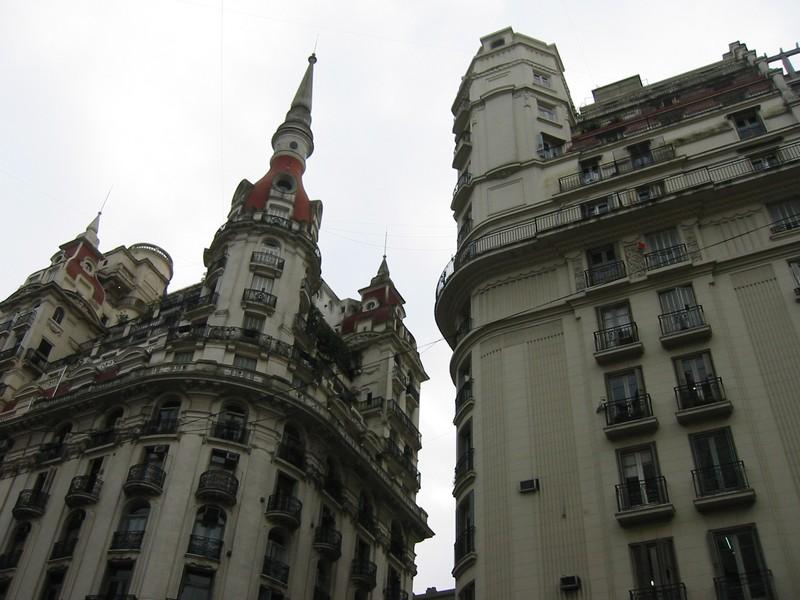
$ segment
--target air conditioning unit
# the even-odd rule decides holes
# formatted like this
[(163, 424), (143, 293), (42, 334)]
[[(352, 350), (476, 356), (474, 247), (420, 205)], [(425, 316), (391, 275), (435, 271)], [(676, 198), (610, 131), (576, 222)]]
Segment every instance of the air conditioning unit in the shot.
[(573, 591), (581, 589), (581, 582), (579, 576), (575, 575), (569, 575), (567, 576), (562, 576), (560, 579), (560, 587), (561, 591)]
[(519, 489), (520, 493), (530, 493), (539, 491), (539, 480), (536, 478), (533, 479), (525, 480), (519, 482)]

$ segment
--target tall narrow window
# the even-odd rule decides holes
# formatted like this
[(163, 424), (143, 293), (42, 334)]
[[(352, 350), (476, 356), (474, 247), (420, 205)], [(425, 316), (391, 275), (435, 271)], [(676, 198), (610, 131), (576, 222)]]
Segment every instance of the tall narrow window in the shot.
[(114, 533), (112, 538), (111, 549), (129, 549), (134, 550), (140, 548), (142, 543), (150, 510), (149, 505), (145, 502), (137, 502), (129, 507), (127, 511), (123, 516), (120, 522), (119, 529)]
[(730, 429), (726, 428), (713, 431), (694, 434), (690, 436), (695, 465), (694, 479), (698, 495), (703, 496), (745, 488), (744, 469), (737, 456)]
[(697, 304), (691, 284), (672, 288), (659, 292), (658, 297), (662, 313), (659, 317), (663, 334), (668, 334), (704, 325), (703, 314)]
[(715, 565), (717, 576), (715, 582), (720, 598), (738, 598), (750, 600), (772, 600), (776, 597), (773, 592), (769, 572), (766, 566), (756, 530), (754, 526), (745, 526), (732, 529), (712, 532), (712, 548), (716, 558)]
[(772, 223), (770, 230), (773, 233), (779, 233), (800, 228), (800, 200), (790, 200), (788, 201), (768, 205), (768, 209)]
[(178, 600), (211, 600), (212, 595), (214, 571), (204, 571), (194, 570), (187, 568), (184, 573), (179, 592)]
[(628, 147), (628, 151), (630, 156), (632, 169), (638, 169), (648, 166), (654, 162), (654, 160), (650, 145), (650, 141), (646, 141)]
[(454, 556), (456, 562), (475, 550), (474, 541), (474, 520), (473, 493), (471, 490), (464, 499), (457, 505)]
[(606, 409), (609, 425), (635, 420), (650, 416), (651, 411), (648, 403), (642, 376), (641, 369), (637, 368), (606, 375), (607, 401)]
[(615, 246), (612, 244), (589, 249), (586, 254), (587, 258), (588, 269), (586, 273), (586, 282), (587, 286), (592, 286), (601, 285), (624, 277), (626, 273), (623, 262), (618, 259)]
[(236, 354), (233, 360), (233, 366), (237, 368), (251, 371), (255, 371), (257, 368), (257, 359), (252, 357)]
[(80, 531), (85, 515), (84, 510), (79, 510), (70, 514), (65, 524), (60, 538), (54, 545), (51, 554), (51, 558), (55, 559), (69, 557), (73, 556), (74, 551), (77, 544)]
[(631, 317), (630, 308), (626, 302), (609, 306), (598, 308), (598, 318), (600, 330), (596, 333), (596, 350), (601, 351), (636, 342), (636, 330)]
[(720, 380), (715, 375), (710, 354), (706, 352), (695, 354), (675, 359), (675, 366), (679, 385), (677, 389), (680, 404), (682, 409), (688, 408), (719, 401), (724, 399), (723, 392)]
[(670, 228), (647, 234), (645, 237), (646, 248), (645, 259), (647, 269), (655, 269), (685, 261), (689, 258), (688, 257), (685, 244), (682, 243), (676, 228)]
[(655, 450), (652, 445), (638, 448), (619, 450), (619, 461), (622, 483), (618, 488), (620, 509), (624, 510), (650, 504), (660, 504), (666, 502), (665, 487), (661, 485), (661, 481), (655, 456)]
[(64, 581), (65, 571), (61, 570), (56, 571), (49, 571), (46, 576), (41, 598), (41, 600), (59, 600)]
[(63, 308), (59, 306), (55, 310), (52, 317), (51, 317), (54, 322), (59, 324), (62, 323), (64, 316), (65, 312)]
[(629, 545), (633, 565), (636, 590), (630, 594), (632, 598), (652, 598), (677, 599), (685, 597), (680, 594), (680, 581), (672, 539), (659, 539)]
[(134, 563), (130, 562), (120, 563), (115, 562), (108, 564), (105, 579), (101, 589), (102, 589), (101, 597), (106, 598), (124, 598), (128, 592), (132, 575)]
[(264, 276), (259, 274), (254, 274), (252, 278), (251, 289), (264, 292), (271, 293), (273, 288), (274, 283), (274, 279), (269, 277)]

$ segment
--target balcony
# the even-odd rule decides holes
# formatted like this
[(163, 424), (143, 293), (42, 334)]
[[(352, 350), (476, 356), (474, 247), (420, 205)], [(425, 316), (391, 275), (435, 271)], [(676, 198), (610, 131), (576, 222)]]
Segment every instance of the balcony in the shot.
[(236, 497), (239, 483), (234, 474), (227, 471), (217, 469), (204, 472), (200, 477), (197, 490), (195, 495), (197, 499), (202, 501), (217, 502), (229, 506), (236, 503)]
[(10, 330), (12, 326), (13, 322), (13, 319), (8, 319), (0, 324), (0, 333), (4, 333)]
[(86, 448), (90, 449), (115, 443), (118, 438), (118, 432), (114, 429), (105, 429), (103, 430), (93, 431), (89, 433), (89, 438), (86, 444)]
[(772, 582), (772, 573), (768, 570), (735, 574), (714, 578), (714, 584), (717, 600), (742, 600), (746, 599), (761, 600), (776, 600)]
[(711, 327), (705, 322), (702, 305), (686, 306), (684, 309), (658, 315), (661, 334), (660, 341), (664, 348), (670, 349), (682, 344), (690, 343), (709, 339), (711, 335)]
[(658, 420), (653, 415), (650, 395), (645, 392), (632, 396), (605, 402), (604, 407), (606, 419), (605, 436), (610, 440), (615, 440), (630, 436), (654, 432), (658, 427)]
[(406, 388), (406, 392), (407, 396), (419, 403), (420, 399), (420, 395), (419, 388), (412, 383), (410, 381)]
[(463, 224), (459, 228), (457, 234), (457, 246), (460, 246), (469, 234), (471, 232), (473, 223), (471, 218), (470, 220), (469, 218), (464, 220)]
[(269, 519), (293, 529), (299, 526), (301, 519), (302, 503), (296, 498), (290, 495), (274, 494), (269, 497), (265, 516)]
[(73, 556), (78, 540), (77, 538), (59, 541), (54, 544), (49, 557), (50, 560), (55, 560), (69, 558)]
[(664, 585), (655, 585), (644, 588), (635, 589), (629, 591), (629, 600), (686, 600), (687, 598), (685, 585), (682, 583), (675, 583)]
[(275, 254), (268, 252), (260, 252), (256, 251), (251, 254), (250, 264), (252, 268), (257, 268), (265, 269), (277, 274), (283, 271), (285, 263), (285, 259), (280, 257)]
[(304, 469), (306, 464), (306, 458), (305, 447), (301, 444), (297, 442), (282, 440), (279, 444), (276, 450), (276, 457), (300, 469)]
[(472, 390), (472, 380), (468, 381), (465, 381), (458, 390), (455, 399), (455, 413), (456, 419), (461, 412), (474, 404), (474, 398)]
[(774, 235), (800, 228), (800, 215), (793, 215), (773, 222), (770, 227), (770, 233)]
[(289, 565), (273, 557), (265, 556), (263, 561), (261, 575), (283, 587), (288, 586), (289, 573), (290, 569)]
[(586, 167), (580, 171), (560, 178), (559, 183), (560, 192), (564, 192), (602, 181), (656, 164), (671, 160), (675, 157), (675, 148), (669, 144), (657, 147), (651, 148), (644, 152), (604, 164), (597, 164)]
[(747, 479), (743, 461), (738, 461), (733, 463), (692, 470), (692, 476), (696, 497), (694, 501), (696, 509), (700, 512), (704, 512), (736, 506), (746, 506), (752, 504), (755, 500), (755, 492), (749, 485)]
[(454, 561), (455, 567), (459, 567), (460, 562), (469, 558), (470, 556), (475, 554), (475, 527), (470, 527), (459, 533), (457, 533), (454, 546)]
[(32, 348), (28, 348), (22, 358), (24, 366), (32, 369), (40, 374), (47, 370), (48, 366), (48, 358), (37, 350)]
[(141, 463), (131, 467), (123, 487), (126, 494), (131, 495), (141, 494), (146, 495), (160, 495), (163, 490), (163, 484), (165, 477), (165, 472), (159, 465), (150, 463)]
[(242, 303), (251, 307), (265, 309), (271, 312), (276, 306), (277, 300), (276, 296), (263, 290), (251, 289), (244, 289), (242, 299)]
[(367, 398), (367, 399), (358, 403), (358, 409), (361, 413), (365, 413), (373, 411), (378, 411), (384, 406), (385, 400), (382, 396), (373, 396)]
[(141, 433), (143, 435), (172, 435), (178, 433), (179, 420), (176, 418), (169, 418), (165, 419), (155, 419), (147, 422), (143, 425)]
[(340, 532), (331, 527), (322, 526), (317, 528), (314, 536), (313, 547), (320, 555), (332, 561), (337, 560), (341, 555), (341, 541), (342, 537)]
[(584, 271), (585, 283), (587, 288), (595, 287), (625, 278), (627, 275), (625, 264), (623, 261), (615, 261), (593, 267)]
[(36, 315), (36, 310), (31, 310), (17, 317), (14, 321), (12, 327), (14, 330), (25, 328), (29, 326), (34, 322)]
[(212, 423), (210, 434), (211, 437), (236, 443), (246, 445), (249, 437), (249, 432), (243, 423), (223, 421), (216, 421)]
[(100, 491), (102, 487), (103, 481), (94, 475), (83, 475), (74, 477), (71, 481), (69, 488), (65, 497), (65, 503), (71, 507), (82, 506), (94, 504), (98, 501)]
[(32, 489), (25, 489), (20, 492), (12, 512), (14, 517), (19, 520), (37, 518), (43, 515), (49, 495), (43, 491)]
[(226, 265), (227, 261), (227, 256), (223, 255), (214, 261), (210, 264), (207, 271), (207, 275), (213, 274), (219, 270), (223, 270)]
[(22, 550), (16, 550), (16, 551), (0, 554), (0, 571), (16, 568), (18, 564), (22, 554)]
[(212, 293), (206, 295), (190, 297), (183, 302), (183, 307), (186, 313), (195, 312), (201, 312), (215, 307), (218, 301), (218, 293)]
[(64, 459), (65, 449), (65, 445), (61, 442), (52, 442), (41, 445), (35, 457), (35, 462), (38, 464)]
[(678, 407), (676, 418), (680, 424), (686, 425), (706, 420), (728, 417), (732, 411), (732, 404), (726, 398), (721, 378), (717, 377), (676, 387), (674, 389)]
[(462, 488), (475, 477), (474, 464), (474, 448), (469, 448), (460, 455), (457, 460), (454, 471), (454, 496), (458, 496)]
[(369, 591), (375, 587), (376, 583), (377, 565), (373, 562), (366, 560), (356, 559), (352, 561), (350, 578), (354, 586), (360, 589)]
[(643, 523), (656, 522), (671, 519), (674, 514), (674, 507), (669, 501), (665, 477), (662, 476), (643, 480), (629, 480), (624, 483), (616, 485), (616, 491), (618, 510), (615, 516), (620, 525), (624, 527), (639, 525)]
[(643, 346), (638, 337), (638, 329), (635, 322), (625, 324), (594, 332), (595, 351), (594, 356), (598, 364), (606, 364), (611, 362), (642, 355), (643, 351)]
[(456, 329), (454, 336), (454, 341), (456, 345), (461, 342), (472, 329), (472, 319), (468, 317), (463, 319), (462, 319), (460, 323)]
[(334, 500), (338, 503), (341, 503), (343, 496), (343, 483), (338, 479), (329, 475), (327, 475), (324, 480), (323, 485), (323, 490)]
[(214, 560), (219, 560), (222, 550), (223, 544), (223, 540), (217, 538), (213, 538), (191, 534), (190, 536), (189, 543), (187, 550), (187, 554), (203, 557)]
[(644, 257), (646, 270), (650, 271), (677, 264), (687, 262), (689, 257), (685, 243), (644, 254)]
[(453, 192), (453, 206), (472, 188), (472, 174), (466, 171), (459, 176)]
[(374, 534), (376, 530), (376, 524), (374, 515), (371, 509), (362, 507), (358, 509), (357, 518), (357, 523), (363, 527), (367, 531), (372, 534)]
[(408, 452), (404, 452), (397, 444), (397, 443), (390, 439), (386, 439), (386, 450), (388, 454), (404, 472), (414, 480), (417, 488), (418, 490), (421, 482), (421, 476)]
[(138, 551), (141, 547), (144, 535), (145, 532), (140, 530), (133, 530), (129, 531), (117, 531), (113, 533), (109, 550), (128, 551)]
[(457, 137), (452, 164), (452, 168), (459, 169), (463, 167), (470, 155), (472, 147), (471, 136), (470, 131), (465, 130)]
[(390, 416), (395, 418), (399, 422), (401, 426), (415, 441), (418, 448), (421, 446), (421, 435), (413, 421), (394, 399), (389, 399), (388, 404), (388, 411)]

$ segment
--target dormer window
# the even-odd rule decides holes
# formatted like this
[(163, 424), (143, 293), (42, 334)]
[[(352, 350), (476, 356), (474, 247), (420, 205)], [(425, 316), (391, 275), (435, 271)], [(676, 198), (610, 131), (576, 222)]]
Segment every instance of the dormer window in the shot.
[(494, 40), (493, 40), (490, 45), (490, 49), (495, 49), (501, 47), (505, 45), (505, 39), (501, 38), (498, 39)]

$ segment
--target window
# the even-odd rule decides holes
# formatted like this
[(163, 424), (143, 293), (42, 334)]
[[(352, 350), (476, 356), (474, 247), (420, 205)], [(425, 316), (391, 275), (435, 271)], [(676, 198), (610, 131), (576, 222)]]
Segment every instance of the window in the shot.
[(626, 302), (599, 308), (598, 313), (599, 333), (597, 350), (604, 350), (631, 343), (636, 341), (635, 329), (633, 324), (629, 305)]
[(693, 355), (677, 358), (674, 362), (679, 385), (677, 389), (678, 397), (681, 409), (692, 408), (704, 404), (720, 401), (724, 399), (720, 380), (715, 375), (709, 352), (702, 352)]
[(247, 438), (246, 419), (246, 412), (241, 406), (234, 404), (227, 404), (220, 413), (218, 420), (214, 426), (213, 436), (215, 437), (239, 443), (245, 443)]
[(663, 186), (661, 182), (655, 182), (650, 184), (638, 187), (635, 190), (635, 202), (644, 202), (663, 196)]
[(219, 559), (222, 550), (226, 519), (226, 514), (220, 507), (210, 505), (201, 507), (197, 514), (189, 542), (187, 553), (215, 559)]
[(470, 553), (475, 551), (474, 540), (474, 520), (473, 497), (473, 491), (470, 491), (464, 499), (458, 504), (456, 514), (456, 532), (454, 551), (454, 557), (456, 563)]
[(534, 71), (533, 74), (533, 83), (544, 87), (551, 88), (551, 83), (549, 75), (548, 75)]
[(599, 157), (580, 161), (581, 177), (581, 183), (584, 185), (590, 184), (600, 180), (601, 176), (599, 162)]
[(193, 359), (194, 353), (193, 351), (178, 351), (180, 352), (175, 352), (173, 358), (173, 362), (181, 364), (191, 363)]
[(61, 570), (56, 571), (51, 571), (47, 573), (43, 590), (41, 597), (41, 600), (59, 600), (64, 581), (65, 571)]
[(580, 205), (583, 218), (590, 218), (609, 213), (614, 207), (614, 196), (610, 195), (603, 198), (584, 203)]
[(40, 343), (36, 351), (40, 356), (46, 359), (49, 355), (53, 347), (53, 345), (47, 340), (43, 338)]
[(711, 532), (712, 551), (716, 559), (714, 563), (717, 574), (715, 582), (720, 598), (740, 598), (750, 600), (771, 600), (775, 598), (771, 585), (770, 575), (766, 566), (755, 526), (746, 526)]
[(280, 581), (284, 584), (288, 582), (289, 569), (288, 560), (288, 535), (282, 530), (278, 528), (274, 528), (269, 531), (265, 554), (263, 568), (262, 572), (271, 578)]
[(152, 421), (146, 427), (146, 434), (158, 434), (175, 433), (178, 428), (178, 421), (180, 409), (180, 402), (176, 400), (170, 400), (162, 403), (157, 410)]
[(330, 561), (323, 559), (319, 559), (317, 563), (314, 590), (314, 598), (324, 598), (329, 597), (332, 580), (332, 566)]
[(689, 435), (696, 469), (693, 475), (698, 496), (704, 496), (717, 493), (745, 488), (744, 472), (742, 463), (738, 459), (729, 427), (717, 430)]
[(646, 141), (628, 147), (628, 151), (630, 156), (632, 169), (638, 169), (651, 165), (654, 161), (654, 160), (650, 145), (650, 141)]
[(490, 43), (490, 47), (491, 49), (495, 49), (501, 47), (505, 45), (505, 41), (502, 37), (498, 39), (494, 40)]
[(264, 292), (271, 293), (273, 288), (274, 283), (274, 279), (269, 277), (264, 276), (259, 274), (254, 274), (252, 278), (251, 289), (253, 289)]
[(474, 470), (473, 458), (474, 454), (472, 428), (472, 423), (469, 419), (458, 431), (457, 440), (457, 460), (455, 468), (455, 476), (456, 480)]
[(754, 108), (731, 116), (735, 128), (740, 139), (743, 140), (758, 136), (766, 133), (766, 129), (759, 116), (758, 108)]
[(29, 522), (23, 522), (16, 526), (10, 539), (5, 553), (0, 556), (0, 568), (4, 569), (13, 568), (17, 566), (23, 552), (26, 540), (31, 530), (31, 526)]
[(200, 571), (192, 570), (187, 568), (184, 573), (179, 592), (178, 600), (210, 600), (212, 596), (213, 580), (214, 571)]
[(474, 581), (470, 581), (459, 593), (458, 596), (458, 600), (475, 600), (475, 585)]
[(615, 248), (613, 244), (603, 246), (591, 249), (587, 251), (587, 258), (588, 268), (586, 276), (588, 286), (601, 285), (621, 278), (625, 276), (625, 271), (624, 264), (617, 259)]
[(620, 509), (625, 510), (639, 507), (650, 504), (661, 504), (666, 502), (665, 487), (662, 483), (656, 460), (654, 446), (650, 445), (643, 447), (619, 450), (618, 457), (622, 484), (618, 488)]
[(209, 465), (210, 469), (223, 470), (229, 472), (234, 472), (238, 464), (239, 456), (238, 454), (217, 449), (212, 449)]
[(775, 151), (757, 156), (750, 157), (750, 161), (754, 171), (764, 171), (776, 167), (780, 165), (780, 161)]
[(54, 312), (52, 317), (51, 318), (54, 322), (60, 324), (63, 320), (65, 312), (63, 308), (61, 307), (57, 307)]
[(641, 594), (631, 592), (631, 598), (676, 599), (682, 598), (679, 588), (680, 579), (677, 566), (672, 538), (652, 540), (629, 545), (634, 574), (634, 581), (637, 589)]
[(606, 375), (607, 406), (606, 407), (608, 422), (611, 425), (650, 416), (641, 369), (639, 367)]
[(265, 318), (263, 316), (249, 313), (245, 313), (243, 324), (243, 328), (246, 333), (252, 332), (253, 333), (262, 333), (265, 322)]
[(659, 317), (662, 333), (666, 335), (703, 326), (704, 322), (702, 307), (697, 305), (692, 286), (686, 285), (672, 288), (659, 292), (658, 297), (662, 313)]
[(270, 216), (286, 219), (290, 219), (290, 208), (274, 203), (269, 203), (267, 210), (267, 214)]
[(77, 544), (80, 531), (85, 515), (84, 510), (78, 510), (69, 515), (64, 526), (60, 539), (55, 544), (51, 553), (51, 559), (70, 557), (73, 556), (74, 551)]
[(644, 256), (647, 270), (655, 269), (686, 261), (688, 258), (685, 244), (681, 243), (680, 237), (676, 228), (671, 228), (649, 233), (645, 235), (645, 243), (647, 251)]
[(537, 102), (538, 106), (538, 116), (545, 119), (552, 121), (557, 121), (557, 112), (555, 106), (546, 104), (541, 102)]
[(118, 563), (114, 562), (108, 564), (104, 582), (101, 588), (102, 592), (100, 596), (104, 598), (124, 598), (128, 591), (132, 574), (134, 564), (132, 562), (124, 563)]
[(114, 533), (112, 538), (111, 549), (124, 549), (135, 550), (140, 548), (143, 539), (150, 510), (149, 505), (145, 502), (136, 502), (130, 506), (120, 521), (119, 529)]
[[(800, 290), (800, 258), (789, 261), (789, 266), (795, 285), (798, 286), (795, 291)], [(800, 293), (797, 294), (800, 295)]]
[(6, 455), (11, 449), (14, 443), (13, 439), (4, 435), (5, 436), (0, 436), (0, 463), (1, 465)]
[(779, 233), (800, 228), (800, 200), (791, 200), (775, 204), (768, 205), (768, 209), (772, 224), (770, 228), (771, 233)]
[(561, 139), (542, 133), (540, 136), (540, 144), (538, 150), (539, 159), (540, 158), (544, 160), (554, 158), (562, 155), (564, 151), (566, 143)]
[(233, 362), (233, 366), (237, 368), (246, 370), (255, 371), (257, 367), (257, 359), (250, 357), (236, 354), (234, 357)]

